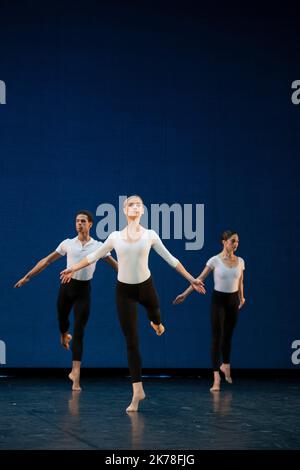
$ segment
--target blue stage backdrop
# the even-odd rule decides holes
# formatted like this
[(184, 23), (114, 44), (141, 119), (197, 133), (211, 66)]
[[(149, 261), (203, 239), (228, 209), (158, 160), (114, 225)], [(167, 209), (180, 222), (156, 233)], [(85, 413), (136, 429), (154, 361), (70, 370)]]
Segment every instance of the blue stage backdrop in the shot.
[[(65, 367), (70, 365), (71, 355), (60, 347), (56, 315), (56, 299), (59, 286), (59, 272), (65, 267), (65, 257), (53, 264), (21, 289), (13, 289), (12, 285), (40, 259), (55, 249), (63, 239), (75, 236), (75, 214), (78, 209), (90, 209), (96, 217), (92, 235), (97, 239), (105, 217), (114, 217), (101, 210), (115, 208), (118, 223), (119, 197), (136, 193), (142, 195), (149, 212), (149, 227), (155, 223), (151, 218), (153, 205), (165, 204), (167, 208), (175, 204), (179, 212), (171, 217), (170, 236), (162, 233), (162, 218), (158, 227), (165, 245), (195, 276), (200, 273), (208, 259), (221, 250), (220, 235), (224, 229), (236, 229), (240, 237), (239, 255), (245, 259), (245, 307), (241, 310), (233, 342), (232, 365), (239, 368), (299, 368), (300, 320), (298, 304), (299, 186), (299, 136), (300, 108), (295, 81), (300, 80), (299, 49), (299, 25), (296, 18), (278, 11), (242, 14), (230, 9), (201, 7), (196, 3), (112, 1), (59, 2), (1, 1), (0, 75), (2, 99), (0, 114), (2, 236), (0, 337), (1, 367)], [(149, 326), (144, 310), (140, 307), (139, 326), (144, 368), (210, 368), (210, 297), (213, 285), (209, 277), (205, 296), (194, 293), (181, 305), (174, 307), (171, 301), (188, 286), (186, 282), (154, 252), (150, 255), (150, 266), (160, 298), (166, 333), (159, 339)], [(114, 294), (116, 275), (106, 263), (99, 261), (92, 287), (92, 310), (85, 337), (84, 367), (127, 367), (125, 344), (117, 320)], [(111, 224), (104, 227), (107, 236), (112, 229)]]

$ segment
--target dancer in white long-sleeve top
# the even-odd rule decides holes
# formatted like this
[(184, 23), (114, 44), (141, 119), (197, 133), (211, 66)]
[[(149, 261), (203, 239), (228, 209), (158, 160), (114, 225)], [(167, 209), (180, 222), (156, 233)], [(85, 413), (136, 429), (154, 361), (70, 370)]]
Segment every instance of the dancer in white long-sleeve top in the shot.
[(102, 246), (93, 253), (89, 254), (85, 259), (62, 272), (61, 277), (63, 283), (69, 282), (75, 272), (102, 257), (109, 251), (114, 249), (117, 255), (118, 263), (118, 279), (116, 289), (116, 300), (119, 320), (127, 345), (128, 362), (133, 386), (133, 395), (131, 403), (126, 411), (138, 411), (139, 401), (145, 398), (141, 374), (141, 358), (140, 354), (137, 327), (137, 302), (146, 308), (151, 325), (159, 336), (165, 331), (161, 321), (159, 302), (148, 265), (148, 258), (151, 247), (167, 262), (189, 281), (193, 287), (200, 292), (205, 293), (202, 281), (196, 279), (188, 273), (179, 261), (168, 251), (155, 231), (146, 229), (140, 225), (140, 219), (144, 212), (143, 200), (138, 196), (134, 195), (127, 198), (124, 202), (124, 210), (127, 220), (127, 227), (121, 231), (112, 232)]

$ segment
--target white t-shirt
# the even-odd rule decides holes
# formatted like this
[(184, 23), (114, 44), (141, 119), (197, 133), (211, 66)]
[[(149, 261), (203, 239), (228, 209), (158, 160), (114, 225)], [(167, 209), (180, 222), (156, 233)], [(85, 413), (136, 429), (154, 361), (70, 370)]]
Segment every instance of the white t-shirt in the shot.
[(135, 284), (143, 282), (149, 278), (151, 274), (148, 265), (148, 261), (150, 249), (152, 248), (170, 265), (175, 268), (179, 262), (166, 248), (163, 244), (157, 233), (153, 230), (145, 230), (144, 232), (138, 241), (130, 243), (123, 239), (119, 230), (111, 233), (102, 246), (93, 253), (87, 256), (89, 263), (92, 263), (105, 255), (109, 251), (113, 249), (116, 251), (118, 262), (118, 281), (129, 284)]
[[(90, 253), (95, 251), (95, 250), (103, 245), (103, 243), (99, 241), (95, 240), (91, 237), (89, 241), (83, 245), (77, 237), (70, 239), (66, 239), (59, 244), (55, 251), (59, 253), (62, 256), (67, 255), (67, 268), (69, 268), (83, 259)], [(84, 281), (92, 279), (95, 270), (96, 264), (94, 263), (74, 273), (72, 277), (73, 279), (80, 280)], [(104, 257), (110, 255), (106, 250)]]
[(214, 290), (221, 292), (230, 293), (237, 292), (239, 288), (239, 280), (245, 267), (244, 260), (240, 257), (238, 257), (238, 262), (237, 266), (231, 268), (225, 265), (219, 255), (217, 255), (212, 257), (207, 261), (206, 265), (213, 269), (214, 281)]

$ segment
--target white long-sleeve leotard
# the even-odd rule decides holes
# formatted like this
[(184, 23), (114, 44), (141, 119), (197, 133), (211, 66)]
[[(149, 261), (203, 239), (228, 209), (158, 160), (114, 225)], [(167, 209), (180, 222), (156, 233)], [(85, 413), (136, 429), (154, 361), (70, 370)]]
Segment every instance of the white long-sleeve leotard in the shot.
[(112, 232), (100, 248), (91, 253), (87, 257), (90, 264), (106, 255), (108, 251), (115, 250), (117, 255), (118, 263), (118, 281), (129, 284), (135, 284), (143, 282), (149, 278), (151, 274), (148, 265), (148, 260), (151, 247), (171, 266), (175, 268), (179, 262), (165, 247), (157, 233), (153, 230), (145, 230), (139, 240), (135, 242), (129, 242), (122, 238), (120, 231)]

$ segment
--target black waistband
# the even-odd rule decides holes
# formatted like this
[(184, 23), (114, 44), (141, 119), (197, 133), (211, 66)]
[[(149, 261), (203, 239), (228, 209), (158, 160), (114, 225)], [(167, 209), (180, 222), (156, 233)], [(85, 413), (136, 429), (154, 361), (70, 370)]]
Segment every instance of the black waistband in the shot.
[(70, 283), (75, 284), (82, 285), (86, 285), (90, 284), (91, 280), (80, 280), (74, 279), (72, 278), (70, 282)]
[(150, 277), (146, 280), (140, 283), (131, 284), (129, 283), (125, 283), (118, 280), (117, 281), (117, 285), (131, 287), (142, 286), (148, 283), (151, 283), (152, 281), (152, 277), (150, 274)]
[(213, 295), (226, 296), (233, 296), (238, 294), (238, 291), (232, 292), (223, 292), (215, 290), (213, 290)]

